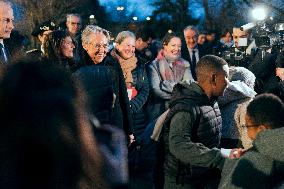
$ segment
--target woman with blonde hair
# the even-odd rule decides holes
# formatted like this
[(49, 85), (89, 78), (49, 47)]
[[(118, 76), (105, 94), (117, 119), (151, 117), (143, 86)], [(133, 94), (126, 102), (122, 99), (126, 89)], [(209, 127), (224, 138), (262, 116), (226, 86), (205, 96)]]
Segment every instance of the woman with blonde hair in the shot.
[(157, 57), (149, 66), (148, 74), (151, 88), (152, 92), (150, 103), (148, 108), (149, 110), (149, 115), (152, 121), (153, 120), (162, 114), (167, 108), (167, 103), (171, 97), (174, 85), (180, 82), (184, 81), (189, 82), (193, 81), (192, 72), (191, 74), (190, 66), (189, 62), (181, 58), (181, 39), (176, 34), (172, 33), (167, 33), (162, 41), (163, 49), (159, 53)]

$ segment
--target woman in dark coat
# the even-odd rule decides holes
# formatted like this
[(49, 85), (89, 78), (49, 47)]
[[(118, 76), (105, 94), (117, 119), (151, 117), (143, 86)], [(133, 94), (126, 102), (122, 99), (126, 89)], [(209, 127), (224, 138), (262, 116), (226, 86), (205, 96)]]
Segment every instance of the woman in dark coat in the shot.
[(135, 55), (135, 43), (136, 39), (134, 34), (129, 31), (121, 31), (117, 36), (115, 42), (116, 42), (115, 49), (112, 50), (110, 54), (120, 63), (124, 77), (127, 89), (129, 101), (130, 101), (130, 108), (134, 123), (133, 126), (133, 130), (135, 137), (138, 137), (142, 134), (145, 127), (146, 121), (144, 109), (144, 106), (148, 98), (149, 92), (149, 86), (146, 71), (144, 65), (140, 61)]
[(71, 37), (66, 31), (56, 30), (47, 35), (47, 36), (43, 46), (44, 47), (44, 51), (43, 58), (46, 59), (50, 60), (55, 63), (63, 67), (72, 72), (76, 71), (79, 66), (75, 62), (73, 59), (73, 50), (75, 47)]
[(132, 118), (130, 112), (129, 100), (128, 100), (126, 87), (121, 68), (117, 61), (113, 58), (111, 56), (107, 56), (108, 48), (110, 37), (108, 31), (105, 30), (97, 26), (92, 25), (88, 25), (82, 32), (82, 45), (84, 49), (83, 61), (86, 66), (99, 67), (105, 67), (111, 71), (112, 78), (99, 77), (102, 80), (114, 80), (113, 86), (113, 90), (115, 97), (114, 105), (110, 123), (124, 130), (125, 134), (129, 136), (130, 142), (133, 138), (132, 127)]
[[(135, 43), (136, 39), (134, 34), (129, 31), (121, 31), (117, 36), (115, 40), (116, 44), (114, 49), (110, 53), (112, 57), (116, 59), (119, 63), (122, 70), (127, 89), (130, 106), (131, 113), (133, 120), (133, 131), (135, 138), (135, 140), (139, 143), (142, 135), (145, 129), (146, 124), (146, 119), (145, 104), (148, 98), (149, 92), (149, 85), (146, 72), (145, 67), (141, 62), (135, 55)], [(151, 188), (153, 183), (151, 182), (151, 178), (146, 177), (149, 175), (145, 168), (144, 168), (148, 166), (146, 161), (142, 168), (135, 168), (139, 165), (133, 163), (132, 159), (134, 158), (130, 149), (129, 156), (130, 183), (133, 188)], [(144, 156), (141, 151), (141, 156)]]

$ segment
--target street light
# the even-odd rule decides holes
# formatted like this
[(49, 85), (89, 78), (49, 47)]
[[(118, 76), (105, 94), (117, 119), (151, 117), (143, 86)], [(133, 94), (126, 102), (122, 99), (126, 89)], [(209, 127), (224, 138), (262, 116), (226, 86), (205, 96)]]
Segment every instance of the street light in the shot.
[(139, 20), (138, 19), (138, 17), (134, 16), (133, 19), (135, 21)]
[(123, 11), (124, 9), (124, 7), (122, 6), (118, 6), (117, 9), (117, 11)]
[(146, 20), (149, 21), (152, 19), (148, 16), (147, 18), (146, 16)]
[(253, 9), (252, 12), (252, 17), (256, 20), (261, 21), (265, 19), (266, 19), (267, 15), (267, 10), (263, 7), (257, 7)]

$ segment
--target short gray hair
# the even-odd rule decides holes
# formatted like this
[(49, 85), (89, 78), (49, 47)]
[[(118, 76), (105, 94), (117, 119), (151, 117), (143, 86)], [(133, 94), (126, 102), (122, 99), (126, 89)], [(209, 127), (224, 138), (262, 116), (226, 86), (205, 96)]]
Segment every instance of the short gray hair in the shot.
[(134, 34), (135, 33), (133, 33), (129, 31), (123, 31), (119, 33), (116, 38), (115, 41), (117, 44), (121, 44), (124, 40), (125, 39), (129, 37), (134, 38), (135, 41), (136, 39), (136, 38)]
[(194, 30), (195, 31), (197, 35), (199, 35), (199, 31), (198, 30), (195, 26), (189, 25), (188, 26), (184, 28), (183, 33), (184, 33), (188, 30)]
[(78, 14), (67, 14), (66, 17), (66, 21), (69, 22), (71, 17), (77, 17), (81, 19), (79, 20), (82, 20), (80, 15)]
[(12, 10), (13, 5), (10, 1), (6, 0), (0, 0), (0, 6), (6, 5), (10, 7)]
[(87, 44), (91, 42), (90, 40), (90, 36), (92, 33), (95, 34), (101, 34), (105, 35), (105, 36), (107, 39), (109, 43), (110, 39), (110, 35), (108, 31), (98, 26), (94, 25), (87, 25), (85, 29), (83, 30), (82, 35), (82, 42), (83, 44)]

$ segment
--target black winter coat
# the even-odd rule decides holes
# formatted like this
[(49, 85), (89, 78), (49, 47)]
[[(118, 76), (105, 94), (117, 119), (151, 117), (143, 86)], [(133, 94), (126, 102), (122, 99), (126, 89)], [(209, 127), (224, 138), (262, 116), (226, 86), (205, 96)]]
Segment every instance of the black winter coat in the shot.
[(133, 119), (134, 124), (133, 125), (133, 131), (135, 135), (135, 136), (139, 138), (143, 132), (147, 123), (146, 120), (146, 113), (145, 106), (144, 106), (148, 98), (149, 94), (149, 84), (146, 71), (145, 69), (145, 65), (139, 62), (138, 60), (137, 65), (137, 66), (132, 72), (133, 82), (133, 86), (137, 91), (137, 96), (130, 100), (130, 107)]
[(114, 92), (116, 96), (116, 98), (113, 111), (111, 118), (111, 124), (123, 129), (124, 130), (126, 135), (129, 135), (133, 133), (132, 130), (133, 121), (131, 116), (129, 103), (128, 96), (122, 70), (119, 64), (115, 59), (110, 56), (106, 56), (101, 63), (95, 65), (86, 52), (84, 52), (83, 61), (84, 62), (86, 66), (103, 66), (107, 67), (112, 70), (112, 77), (114, 81)]
[(114, 85), (114, 81), (112, 77), (111, 69), (107, 67), (101, 66), (91, 66), (86, 66), (81, 68), (73, 74), (73, 77), (81, 82), (83, 88), (86, 94), (87, 109), (90, 111), (91, 115), (95, 115), (98, 120), (99, 120), (101, 124), (112, 124), (111, 118), (113, 113), (113, 101)]

